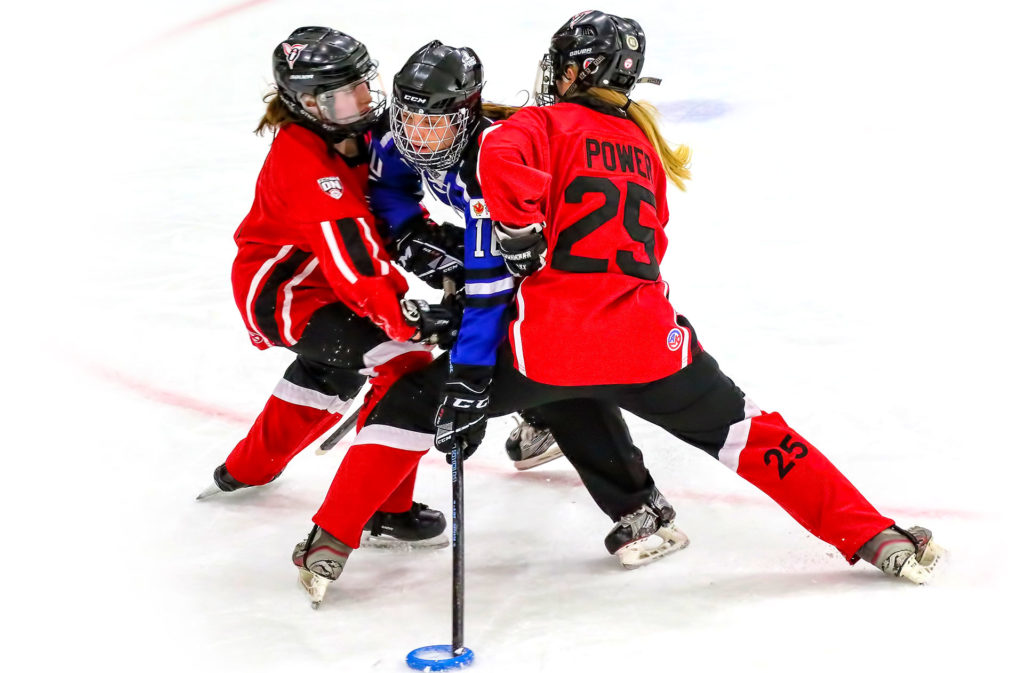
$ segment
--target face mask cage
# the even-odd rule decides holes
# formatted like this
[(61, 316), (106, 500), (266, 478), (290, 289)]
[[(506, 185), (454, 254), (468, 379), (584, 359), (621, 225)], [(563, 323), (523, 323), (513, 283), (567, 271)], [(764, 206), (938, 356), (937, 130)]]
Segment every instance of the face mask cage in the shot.
[(538, 65), (534, 88), (534, 97), (535, 103), (539, 106), (545, 106), (554, 104), (556, 99), (557, 93), (553, 63), (549, 52), (543, 56)]
[(442, 114), (427, 114), (393, 100), (390, 110), (390, 127), (397, 149), (408, 162), (421, 169), (432, 170), (446, 170), (459, 161), (468, 143), (472, 116), (468, 108), (462, 108), (454, 112)]

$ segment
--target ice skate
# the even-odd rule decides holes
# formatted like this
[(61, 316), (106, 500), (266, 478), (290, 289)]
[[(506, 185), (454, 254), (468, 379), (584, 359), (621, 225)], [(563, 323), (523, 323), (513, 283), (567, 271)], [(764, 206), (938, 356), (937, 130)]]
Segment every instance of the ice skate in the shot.
[(398, 513), (376, 512), (365, 525), (360, 545), (369, 548), (408, 549), (435, 549), (447, 547), (450, 542), (445, 534), (446, 520), (443, 514), (415, 501), (409, 511)]
[[(202, 500), (214, 495), (221, 493), (226, 493), (249, 488), (253, 486), (241, 482), (234, 478), (227, 470), (225, 464), (222, 464), (215, 469), (213, 477), (214, 479), (213, 483), (209, 486), (196, 497), (196, 500)], [(280, 473), (272, 478), (271, 481), (276, 480), (280, 475)]]
[(318, 609), (324, 598), (328, 585), (339, 577), (349, 556), (353, 549), (334, 537), (318, 526), (314, 526), (306, 540), (297, 544), (292, 555), (293, 564), (299, 569), (299, 581), (310, 596), (312, 608)]
[(895, 525), (882, 531), (866, 543), (857, 553), (858, 557), (871, 563), (888, 575), (903, 578), (917, 584), (924, 584), (933, 578), (936, 568), (947, 551), (933, 542), (931, 530), (917, 526), (904, 530)]
[(650, 501), (634, 512), (622, 517), (605, 538), (606, 549), (618, 558), (624, 568), (633, 569), (649, 564), (686, 547), (689, 543), (688, 537), (674, 525), (675, 511), (658, 489), (654, 489)]
[(526, 470), (551, 461), (564, 455), (561, 450), (555, 442), (551, 432), (542, 423), (523, 418), (507, 438), (505, 448), (515, 467), (519, 470)]

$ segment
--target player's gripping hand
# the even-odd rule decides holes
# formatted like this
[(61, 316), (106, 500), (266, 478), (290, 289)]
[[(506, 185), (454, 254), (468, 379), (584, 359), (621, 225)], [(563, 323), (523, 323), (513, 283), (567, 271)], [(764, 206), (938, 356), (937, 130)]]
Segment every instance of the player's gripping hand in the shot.
[(483, 440), (486, 428), (491, 367), (453, 365), (451, 374), (443, 389), (442, 400), (435, 419), (435, 448), (447, 454), (449, 462), (452, 449), (458, 444), (464, 449), (464, 457), (470, 457)]
[(516, 227), (494, 222), (494, 231), (497, 241), (497, 247), (503, 258), (506, 266), (514, 276), (523, 277), (535, 272), (544, 267), (546, 263), (547, 242), (543, 234), (544, 223), (537, 223), (522, 227)]
[(464, 276), (463, 263), (464, 237), (462, 229), (447, 222), (440, 225), (429, 219), (417, 218), (406, 225), (402, 233), (389, 243), (387, 247), (394, 260), (403, 268), (420, 278), (432, 288), (442, 289), (444, 277), (448, 277), (460, 285)]
[(459, 324), (459, 315), (454, 306), (447, 302), (440, 304), (430, 304), (424, 300), (408, 299), (402, 299), (401, 304), (403, 316), (406, 322), (417, 330), (409, 340), (416, 342), (437, 345), (444, 349), (450, 349), (456, 340)]

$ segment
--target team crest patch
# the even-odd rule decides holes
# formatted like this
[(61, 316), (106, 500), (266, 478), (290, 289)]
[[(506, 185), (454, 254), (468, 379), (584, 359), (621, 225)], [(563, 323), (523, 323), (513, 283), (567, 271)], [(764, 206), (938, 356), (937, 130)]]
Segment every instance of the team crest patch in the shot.
[(481, 219), (490, 218), (488, 207), (483, 199), (470, 199), (470, 212), (472, 219)]
[(282, 47), (290, 70), (293, 69), (294, 62), (297, 60), (302, 50), (306, 48), (309, 45), (301, 44), (292, 44), (282, 43)]
[(321, 189), (329, 196), (335, 199), (340, 199), (343, 194), (343, 188), (339, 177), (326, 177), (318, 180), (318, 183)]
[(683, 334), (680, 328), (672, 328), (667, 335), (666, 345), (670, 351), (677, 351), (683, 345)]

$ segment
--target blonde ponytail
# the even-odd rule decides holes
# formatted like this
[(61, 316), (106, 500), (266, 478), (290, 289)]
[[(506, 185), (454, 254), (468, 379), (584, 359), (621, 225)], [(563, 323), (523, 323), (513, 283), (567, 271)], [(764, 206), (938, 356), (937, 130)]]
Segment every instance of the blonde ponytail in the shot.
[[(681, 190), (685, 191), (684, 181), (691, 178), (689, 167), (691, 156), (691, 149), (683, 144), (673, 147), (664, 138), (660, 131), (657, 120), (660, 115), (652, 104), (640, 101), (630, 101), (627, 111), (628, 116), (643, 132), (656, 151), (668, 178)], [(626, 105), (628, 98), (621, 93), (597, 87), (586, 90), (586, 94), (621, 108)]]
[(486, 102), (482, 102), (482, 116), (494, 120), (502, 120), (507, 119), (523, 108), (516, 106), (512, 106)]

